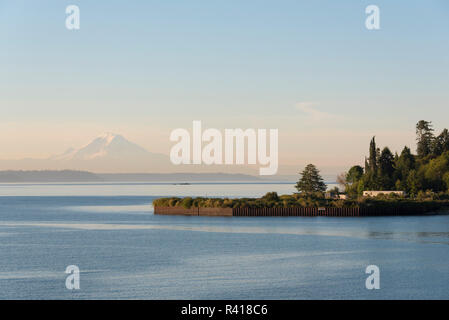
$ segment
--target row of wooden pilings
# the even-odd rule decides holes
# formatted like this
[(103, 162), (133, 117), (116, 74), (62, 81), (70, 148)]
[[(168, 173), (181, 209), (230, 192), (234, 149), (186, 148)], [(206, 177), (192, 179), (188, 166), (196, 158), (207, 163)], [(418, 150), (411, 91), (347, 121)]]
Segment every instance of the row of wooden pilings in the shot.
[(428, 208), (423, 207), (409, 206), (403, 206), (401, 207), (388, 207), (384, 208), (370, 207), (364, 207), (360, 209), (360, 216), (398, 216), (423, 215), (429, 212)]
[(342, 208), (322, 208), (293, 207), (289, 208), (232, 208), (232, 216), (306, 216), (313, 217), (318, 216), (341, 217), (353, 217), (360, 216), (360, 210), (358, 207), (350, 208), (352, 207)]

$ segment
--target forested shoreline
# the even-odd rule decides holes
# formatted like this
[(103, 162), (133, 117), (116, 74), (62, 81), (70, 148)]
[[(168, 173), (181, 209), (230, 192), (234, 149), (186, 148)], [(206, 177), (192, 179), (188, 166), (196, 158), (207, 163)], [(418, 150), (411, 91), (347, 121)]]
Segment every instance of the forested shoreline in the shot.
[(362, 195), (364, 190), (379, 190), (383, 191), (396, 190), (404, 191), (411, 198), (441, 198), (448, 194), (449, 186), (449, 129), (443, 129), (439, 135), (435, 135), (433, 126), (430, 121), (421, 120), (416, 125), (416, 154), (413, 154), (409, 146), (404, 146), (400, 154), (393, 154), (387, 146), (381, 149), (376, 146), (375, 136), (371, 139), (369, 147), (369, 156), (365, 158), (364, 169), (359, 165), (352, 166), (349, 171), (340, 175), (337, 180), (340, 185), (344, 186), (344, 190), (351, 199)]
[[(369, 147), (369, 156), (365, 158), (365, 166), (355, 165), (349, 171), (339, 175), (337, 180), (345, 192), (338, 188), (331, 189), (326, 192), (326, 186), (317, 168), (312, 164), (307, 165), (300, 174), (300, 178), (294, 187), (299, 191), (290, 195), (279, 195), (275, 192), (270, 192), (260, 198), (231, 198), (181, 197), (161, 198), (153, 201), (153, 206), (166, 207), (199, 208), (290, 208), (295, 207), (314, 208), (318, 207), (337, 208), (367, 208), (390, 209), (394, 208), (416, 210), (425, 212), (449, 210), (449, 131), (445, 129), (435, 137), (432, 122), (421, 120), (416, 124), (417, 154), (413, 154), (410, 148), (405, 146), (400, 154), (391, 152), (389, 148), (385, 147), (381, 150), (376, 145), (375, 136), (371, 139)], [(364, 197), (362, 192), (369, 190), (386, 191), (375, 197)], [(393, 190), (405, 191), (403, 195), (387, 193)], [(344, 193), (344, 197), (339, 196)]]

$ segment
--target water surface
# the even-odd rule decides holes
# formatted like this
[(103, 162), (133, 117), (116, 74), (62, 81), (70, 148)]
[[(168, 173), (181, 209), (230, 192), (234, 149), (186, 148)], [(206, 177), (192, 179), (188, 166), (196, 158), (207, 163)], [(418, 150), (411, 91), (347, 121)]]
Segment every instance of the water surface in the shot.
[[(449, 299), (449, 216), (347, 218), (313, 217), (194, 217), (153, 215), (152, 201), (155, 197), (176, 195), (241, 196), (259, 196), (269, 191), (292, 193), (293, 189), (291, 184), (210, 184), (174, 185), (170, 183), (152, 184), (0, 184), (0, 299), (283, 299)], [(72, 291), (65, 289), (65, 268), (73, 263), (81, 269), (81, 290)], [(367, 290), (365, 286), (365, 267), (372, 264), (379, 266), (381, 273), (381, 290)]]

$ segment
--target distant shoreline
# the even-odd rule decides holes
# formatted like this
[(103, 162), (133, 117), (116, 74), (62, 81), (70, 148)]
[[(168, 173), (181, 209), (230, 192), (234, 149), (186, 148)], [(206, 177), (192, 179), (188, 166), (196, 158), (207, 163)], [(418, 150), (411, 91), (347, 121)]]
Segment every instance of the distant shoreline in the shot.
[(43, 182), (1, 182), (0, 180), (0, 185), (67, 185), (80, 185), (78, 186), (87, 185), (92, 186), (99, 185), (97, 186), (106, 185), (165, 185), (182, 186), (205, 185), (274, 185), (279, 184), (286, 185), (290, 185), (293, 183), (290, 181), (196, 181), (187, 183), (179, 183), (172, 181), (94, 181), (65, 181)]
[(5, 171), (0, 171), (0, 183), (85, 183), (90, 182), (94, 183), (125, 182), (133, 183), (140, 182), (144, 183), (157, 182), (171, 182), (181, 184), (199, 182), (259, 182), (263, 183), (288, 182), (293, 182), (296, 177), (287, 175), (269, 176), (255, 176), (247, 174), (223, 173), (128, 173), (94, 173), (86, 171), (66, 170), (55, 171), (53, 170), (36, 170), (30, 171), (9, 170)]

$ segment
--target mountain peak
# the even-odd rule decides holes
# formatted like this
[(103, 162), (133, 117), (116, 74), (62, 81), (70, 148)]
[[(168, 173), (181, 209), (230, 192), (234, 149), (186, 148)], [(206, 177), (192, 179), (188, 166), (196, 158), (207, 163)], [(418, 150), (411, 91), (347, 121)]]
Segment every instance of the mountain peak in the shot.
[(157, 170), (169, 166), (170, 162), (167, 156), (161, 154), (149, 152), (144, 148), (128, 140), (123, 136), (119, 134), (111, 132), (106, 132), (97, 136), (87, 144), (79, 148), (73, 149), (69, 149), (62, 154), (50, 157), (48, 160), (55, 161), (53, 165), (58, 168), (94, 171), (97, 172), (143, 172), (153, 170)]
[(105, 132), (95, 138), (89, 143), (78, 149), (70, 149), (60, 155), (51, 157), (52, 159), (67, 160), (91, 160), (100, 158), (111, 157), (115, 158), (120, 157), (137, 157), (150, 154), (147, 150), (129, 141), (125, 138), (122, 135), (110, 132)]
[(105, 141), (106, 144), (110, 144), (113, 140), (117, 138), (121, 139), (126, 140), (124, 137), (119, 134), (114, 133), (110, 132), (105, 132), (97, 137), (96, 139), (99, 139)]

